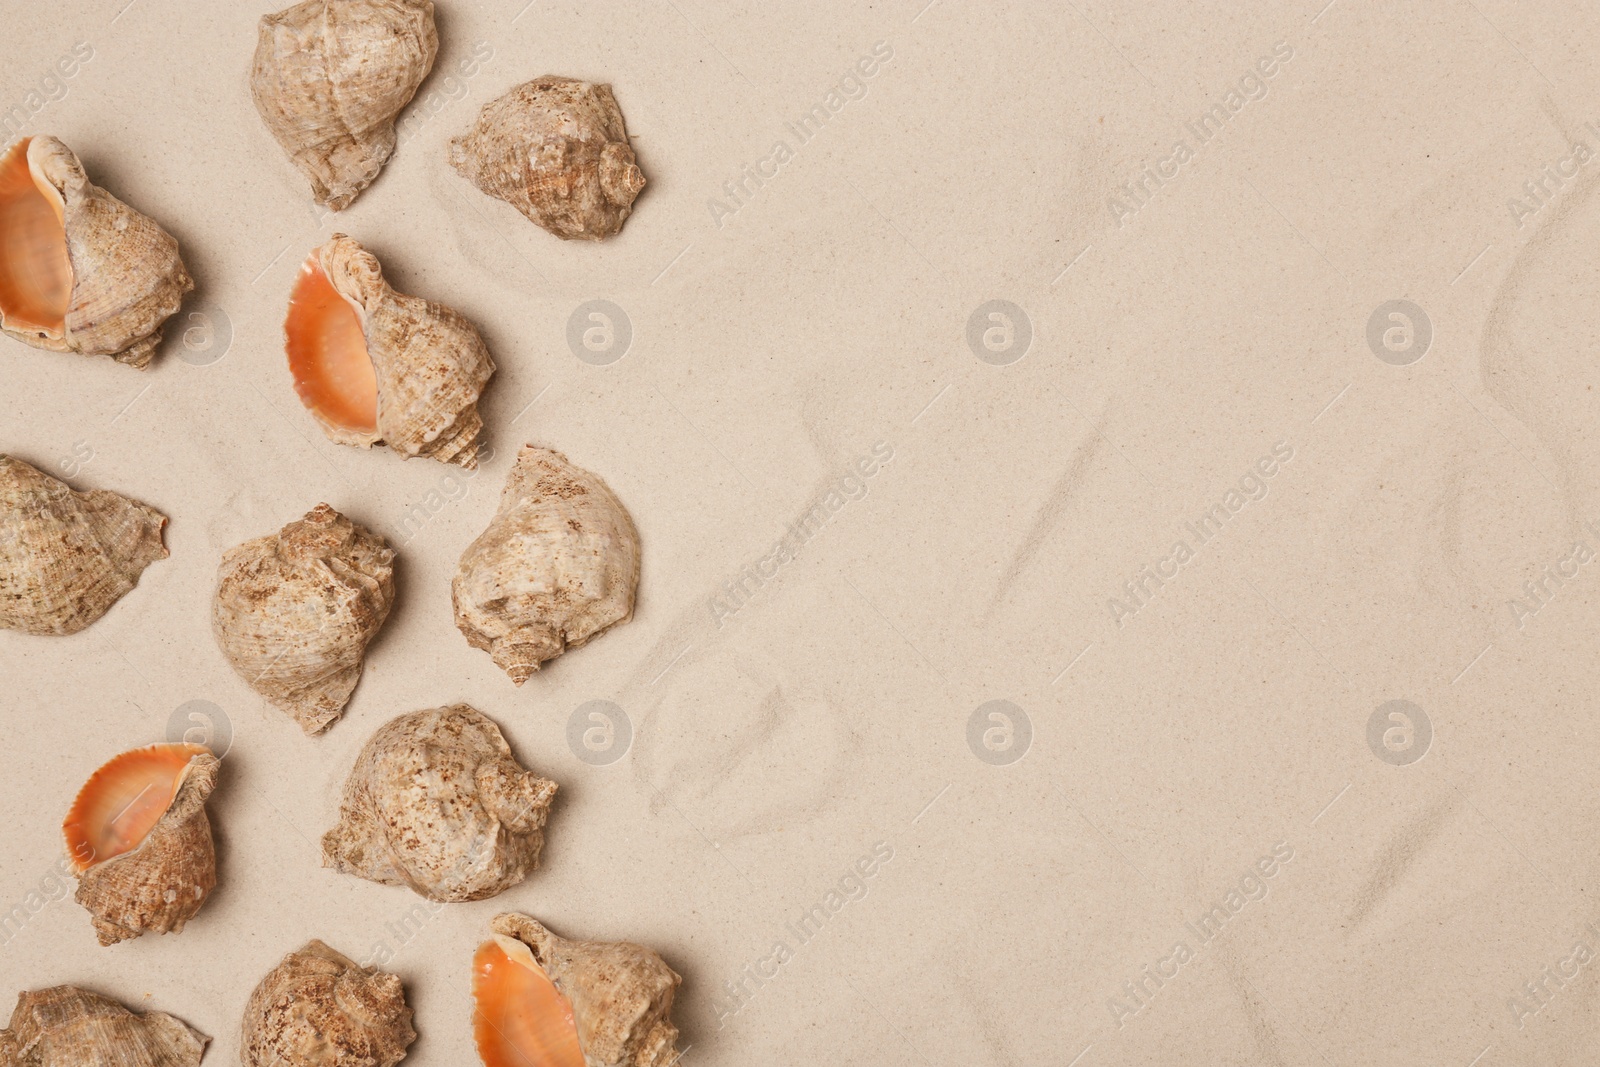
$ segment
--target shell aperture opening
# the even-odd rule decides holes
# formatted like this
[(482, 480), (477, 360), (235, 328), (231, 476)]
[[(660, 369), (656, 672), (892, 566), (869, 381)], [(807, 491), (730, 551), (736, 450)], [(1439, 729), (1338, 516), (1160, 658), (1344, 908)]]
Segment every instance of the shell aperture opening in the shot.
[(377, 432), (378, 389), (375, 369), (370, 358), (360, 316), (348, 300), (338, 292), (313, 251), (302, 267), (293, 290), (285, 326), (287, 355), (296, 390), (303, 404), (321, 419), (337, 427), (365, 433)]
[(81, 873), (100, 863), (136, 849), (171, 806), (195, 756), (210, 753), (205, 746), (182, 743), (151, 745), (121, 754), (98, 769), (80, 791), (62, 827), (75, 870)]
[(473, 961), (474, 1030), (479, 1053), (487, 1067), (585, 1067), (570, 1002), (549, 979), (527, 945), (511, 938), (497, 935), (479, 947)]
[(31, 138), (23, 138), (0, 158), (0, 316), (13, 330), (24, 330), (58, 338), (63, 334), (72, 291), (73, 277), (64, 224), (63, 205), (57, 191), (34, 175), (26, 157)]

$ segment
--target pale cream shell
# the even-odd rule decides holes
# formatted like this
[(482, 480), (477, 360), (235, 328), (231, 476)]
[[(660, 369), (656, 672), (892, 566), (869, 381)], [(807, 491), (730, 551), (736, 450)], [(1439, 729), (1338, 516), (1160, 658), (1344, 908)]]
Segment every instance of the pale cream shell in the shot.
[(81, 631), (104, 615), (121, 597), (134, 588), (146, 565), (169, 555), (161, 540), (166, 517), (152, 508), (108, 490), (74, 491), (66, 484), (13, 457), (0, 455), (0, 627), (38, 635), (68, 635)]
[(252, 95), (262, 120), (298, 169), (309, 179), (315, 202), (341, 211), (375, 179), (396, 146), (395, 120), (431, 70), (438, 45), (431, 0), (308, 0), (262, 18), (250, 80)]
[(313, 252), (335, 290), (353, 307), (360, 321), (377, 380), (378, 400), (376, 433), (364, 434), (317, 419), (325, 434), (334, 442), (367, 447), (379, 442), (409, 458), (421, 456), (476, 469), (482, 423), (476, 404), (495, 367), (485, 344), (471, 321), (445, 305), (398, 293), (385, 281), (379, 261), (356, 241), (339, 233)]
[(570, 941), (553, 934), (537, 920), (523, 914), (507, 913), (496, 916), (490, 924), (495, 933), (527, 944), (540, 967), (569, 1002), (587, 1067), (668, 1067), (678, 1059), (675, 1046), (679, 1031), (670, 1018), (674, 997), (682, 979), (654, 951), (630, 942)]
[(216, 864), (213, 837), (205, 805), (215, 787), (221, 761), (207, 752), (193, 756), (171, 805), (137, 847), (81, 871), (75, 900), (90, 912), (100, 945), (110, 945), (148, 933), (181, 933), (186, 923), (200, 911), (216, 884)]
[(292, 952), (258, 984), (248, 1001), (242, 1025), (241, 1060), (245, 1067), (392, 1067), (406, 1056), (406, 1050), (416, 1037), (401, 980), (395, 975), (365, 968), (316, 939), (297, 952)]
[(29, 344), (42, 349), (108, 356), (137, 368), (146, 368), (161, 340), (163, 323), (180, 308), (183, 296), (195, 286), (180, 257), (177, 242), (159, 224), (90, 182), (77, 156), (57, 138), (34, 136), (27, 146), (27, 163), (36, 180), (55, 190), (61, 204), (69, 258), (74, 278), (62, 333), (8, 328), (0, 317), (0, 329)]
[(273, 535), (251, 540), (228, 551), (222, 559), (213, 606), (213, 633), (221, 650), (241, 679), (277, 707), (291, 715), (309, 735), (322, 732), (340, 717), (361, 675), (365, 648), (385, 622), (394, 598), (393, 553), (383, 538), (356, 524), (327, 505), (321, 505)]
[(65, 985), (20, 994), (7, 1030), (0, 1031), (0, 1064), (4, 1067), (197, 1067), (210, 1040), (171, 1015), (153, 1011), (137, 1015), (115, 1000), (78, 988)]
[(545, 821), (558, 785), (519, 766), (496, 723), (466, 704), (404, 714), (381, 727), (365, 745), (346, 784), (339, 824), (323, 837), (323, 865), (384, 884), (405, 886), (430, 899), (447, 903), (489, 898), (516, 884), (539, 865)]
[(456, 624), (472, 646), (486, 650), (519, 686), (546, 661), (631, 618), (641, 568), (638, 533), (626, 509), (598, 476), (572, 464), (559, 452), (527, 444), (519, 452), (491, 524), (463, 553), (452, 587)]
[(628, 139), (625, 122), (610, 86), (549, 75), (519, 85), (484, 106), (471, 130), (449, 142), (450, 164), (484, 193), (507, 202), (536, 224), (563, 239), (601, 240), (620, 232), (645, 181)]

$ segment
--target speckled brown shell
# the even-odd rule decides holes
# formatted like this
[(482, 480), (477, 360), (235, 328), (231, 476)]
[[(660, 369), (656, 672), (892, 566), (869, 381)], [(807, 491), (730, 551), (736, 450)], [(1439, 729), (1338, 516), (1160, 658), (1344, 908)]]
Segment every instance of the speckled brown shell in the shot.
[(519, 766), (497, 724), (468, 705), (460, 704), (402, 715), (381, 727), (363, 749), (346, 784), (338, 826), (323, 837), (323, 865), (384, 884), (407, 886), (433, 901), (456, 902), (489, 898), (516, 884), (537, 867), (543, 843), (543, 828), (557, 785)]
[(36, 348), (108, 356), (137, 368), (146, 368), (161, 340), (163, 324), (179, 309), (183, 296), (195, 287), (179, 254), (177, 242), (159, 224), (89, 181), (78, 157), (56, 137), (34, 136), (26, 143), (26, 162), (37, 184), (53, 189), (59, 200), (72, 274), (71, 294), (62, 330), (10, 328), (0, 316), (0, 329)]
[(242, 1027), (241, 1059), (244, 1067), (390, 1067), (402, 1060), (416, 1036), (401, 980), (394, 975), (363, 967), (316, 939), (297, 952), (292, 952), (260, 982), (248, 1000)]
[(490, 924), (495, 933), (526, 943), (541, 968), (570, 1003), (581, 1049), (588, 1067), (667, 1067), (675, 1061), (678, 1030), (669, 1017), (681, 978), (653, 950), (629, 942), (570, 941), (554, 935), (537, 920), (522, 914), (506, 913), (495, 917)]
[(90, 866), (80, 873), (76, 901), (89, 911), (100, 945), (110, 945), (148, 933), (178, 933), (202, 908), (216, 884), (216, 864), (212, 830), (204, 805), (216, 786), (221, 761), (197, 745), (172, 803), (137, 848)]
[(483, 107), (473, 128), (449, 142), (450, 164), (486, 194), (506, 201), (535, 223), (562, 239), (602, 240), (619, 232), (645, 182), (628, 139), (625, 123), (610, 86), (550, 75), (521, 84)]
[(261, 18), (250, 84), (261, 119), (297, 168), (309, 179), (315, 202), (338, 210), (345, 208), (374, 180), (396, 146), (395, 120), (430, 72), (438, 47), (432, 0), (309, 0)]
[(160, 1012), (134, 1013), (116, 1001), (76, 987), (64, 985), (20, 994), (7, 1030), (0, 1031), (0, 1067), (197, 1067), (210, 1040), (174, 1017)]
[(476, 403), (496, 367), (475, 325), (446, 305), (398, 293), (385, 281), (379, 261), (356, 241), (342, 234), (336, 234), (313, 253), (336, 290), (356, 310), (376, 377), (378, 393), (376, 432), (368, 434), (343, 428), (318, 418), (324, 433), (337, 443), (368, 447), (380, 442), (407, 458), (421, 456), (476, 469), (482, 421)]
[(570, 463), (562, 453), (528, 444), (519, 453), (490, 526), (464, 551), (452, 587), (456, 624), (472, 646), (486, 650), (519, 686), (544, 662), (631, 618), (640, 569), (639, 537), (627, 510), (599, 477)]
[(69, 635), (81, 631), (104, 615), (123, 595), (133, 589), (146, 565), (168, 556), (161, 539), (167, 517), (147, 506), (108, 490), (74, 491), (66, 484), (13, 457), (0, 455), (0, 627), (38, 635)]
[(321, 504), (274, 535), (247, 541), (224, 554), (213, 604), (213, 631), (219, 646), (239, 676), (272, 704), (294, 717), (307, 734), (319, 734), (339, 718), (361, 674), (365, 649), (385, 621), (394, 598), (393, 553), (382, 537), (362, 528), (327, 505)]

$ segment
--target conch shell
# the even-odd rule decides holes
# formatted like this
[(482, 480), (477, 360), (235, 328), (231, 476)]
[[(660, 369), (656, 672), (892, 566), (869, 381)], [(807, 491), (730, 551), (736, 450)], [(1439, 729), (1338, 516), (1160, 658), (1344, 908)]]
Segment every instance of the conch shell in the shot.
[(533, 222), (562, 239), (602, 240), (619, 232), (645, 182), (628, 139), (625, 122), (610, 87), (558, 76), (544, 76), (518, 86), (483, 107), (473, 128), (449, 142), (450, 164), (486, 194), (508, 202)]
[(169, 555), (161, 540), (166, 517), (154, 509), (108, 490), (74, 491), (66, 484), (13, 457), (0, 455), (0, 627), (40, 635), (72, 635), (102, 617), (118, 599), (135, 587), (146, 565)]
[(511, 912), (496, 917), (490, 925), (497, 935), (478, 948), (473, 964), (474, 1028), (480, 1056), (487, 1067), (669, 1067), (678, 1057), (674, 1047), (679, 1032), (669, 1017), (680, 978), (656, 953), (637, 944), (569, 941), (552, 934), (537, 920)]
[(309, 255), (296, 281), (285, 325), (288, 361), (298, 395), (332, 441), (364, 447), (383, 442), (407, 458), (423, 456), (475, 469), (481, 423), (476, 402), (495, 367), (477, 330), (465, 317), (443, 305), (398, 293), (385, 282), (378, 260), (347, 235), (337, 234)]
[(0, 159), (0, 329), (36, 348), (109, 356), (140, 369), (147, 367), (162, 336), (162, 326), (195, 286), (180, 257), (177, 242), (160, 225), (89, 181), (77, 156), (55, 137), (39, 136), (18, 140)]
[(241, 1057), (244, 1067), (391, 1067), (405, 1057), (408, 1046), (417, 1038), (401, 981), (397, 976), (362, 967), (317, 939), (287, 955), (280, 965), (266, 975), (250, 996), (243, 1021)]
[(496, 723), (466, 704), (456, 705), (402, 715), (379, 728), (363, 749), (346, 784), (339, 825), (323, 837), (324, 865), (384, 884), (408, 886), (428, 899), (446, 903), (489, 898), (516, 884), (537, 867), (543, 843), (542, 829), (558, 785), (519, 766)]
[(396, 146), (395, 119), (431, 71), (438, 45), (431, 0), (308, 0), (262, 18), (251, 78), (252, 96), (265, 125), (310, 183), (315, 202), (338, 210), (345, 208), (374, 180)]
[(20, 994), (7, 1030), (0, 1031), (0, 1065), (7, 1067), (198, 1067), (209, 1039), (175, 1018), (162, 1012), (132, 1013), (121, 1003), (76, 987), (64, 985)]
[(213, 605), (213, 634), (237, 674), (251, 687), (297, 721), (308, 735), (320, 734), (339, 718), (359, 679), (366, 647), (385, 622), (394, 598), (393, 553), (383, 538), (356, 524), (326, 504), (320, 504), (301, 519), (290, 523), (276, 534), (247, 541), (224, 554)]
[(598, 476), (572, 464), (559, 451), (528, 445), (520, 451), (489, 527), (464, 551), (452, 587), (456, 624), (472, 646), (486, 650), (519, 687), (542, 663), (586, 642), (609, 627), (631, 618), (640, 569), (639, 537), (627, 511)]
[(149, 932), (176, 933), (200, 910), (215, 884), (215, 853), (205, 803), (215, 786), (221, 763), (205, 746), (168, 742), (126, 752), (99, 768), (79, 793), (63, 825), (68, 855), (80, 880), (75, 899), (91, 913), (100, 944), (108, 945)]

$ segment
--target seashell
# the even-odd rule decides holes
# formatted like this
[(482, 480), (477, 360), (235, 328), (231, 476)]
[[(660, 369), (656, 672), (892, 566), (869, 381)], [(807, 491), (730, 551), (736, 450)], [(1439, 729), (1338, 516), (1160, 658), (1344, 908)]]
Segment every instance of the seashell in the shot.
[(474, 1028), (479, 1054), (486, 1067), (667, 1067), (676, 1060), (677, 1029), (669, 1017), (680, 978), (656, 953), (637, 944), (569, 941), (556, 936), (531, 917), (507, 912), (490, 923), (496, 935), (478, 948), (473, 964)]
[(91, 913), (100, 944), (108, 945), (149, 932), (176, 933), (200, 910), (215, 884), (215, 854), (205, 803), (215, 786), (221, 762), (203, 745), (166, 742), (122, 753), (98, 769), (79, 793), (63, 824), (68, 856), (80, 880), (75, 899)]
[(285, 325), (287, 357), (297, 393), (333, 442), (367, 447), (380, 442), (408, 457), (423, 456), (475, 469), (482, 425), (476, 403), (495, 367), (477, 330), (465, 317), (443, 305), (398, 293), (385, 282), (378, 260), (353, 239), (337, 234), (309, 255), (296, 281)]
[(317, 939), (297, 952), (292, 952), (256, 986), (248, 1002), (243, 1020), (241, 1057), (244, 1067), (391, 1067), (405, 1057), (407, 1047), (417, 1038), (401, 981), (396, 975), (362, 967)]
[(234, 670), (252, 688), (295, 719), (309, 736), (321, 733), (338, 720), (360, 677), (365, 649), (386, 620), (394, 598), (393, 552), (382, 537), (356, 524), (324, 503), (273, 535), (249, 540), (224, 554), (213, 604), (213, 634)]
[(323, 865), (384, 884), (407, 886), (429, 899), (446, 903), (489, 898), (516, 884), (537, 867), (543, 843), (542, 829), (558, 785), (519, 766), (496, 723), (466, 704), (456, 705), (402, 715), (379, 728), (363, 749), (346, 784), (339, 825), (323, 837)]
[(432, 68), (438, 45), (431, 0), (309, 0), (261, 18), (251, 77), (252, 95), (262, 120), (297, 168), (309, 179), (315, 203), (340, 211), (347, 206), (375, 179), (396, 146), (395, 121)]
[(180, 257), (177, 242), (157, 223), (89, 181), (77, 156), (54, 136), (37, 136), (19, 140), (0, 157), (0, 329), (38, 349), (108, 356), (137, 368), (146, 368), (162, 337), (162, 327), (194, 285)]
[(0, 455), (0, 627), (38, 635), (68, 635), (83, 631), (136, 585), (146, 565), (169, 555), (161, 540), (166, 517), (152, 508), (108, 490), (75, 491), (61, 481), (13, 457)]
[(451, 588), (457, 626), (472, 646), (490, 651), (493, 660), (520, 686), (545, 661), (581, 645), (608, 628), (631, 618), (641, 562), (638, 536), (628, 512), (599, 477), (570, 463), (562, 453), (528, 444), (519, 452), (491, 524), (464, 552)]
[(7, 1030), (0, 1031), (0, 1065), (7, 1067), (197, 1067), (210, 1040), (171, 1015), (156, 1011), (136, 1015), (119, 1002), (73, 986), (64, 985), (20, 994)]
[(602, 240), (619, 232), (645, 182), (628, 139), (625, 123), (610, 86), (547, 75), (519, 85), (483, 107), (472, 129), (450, 141), (449, 163), (485, 194), (506, 201), (539, 226), (563, 239)]

